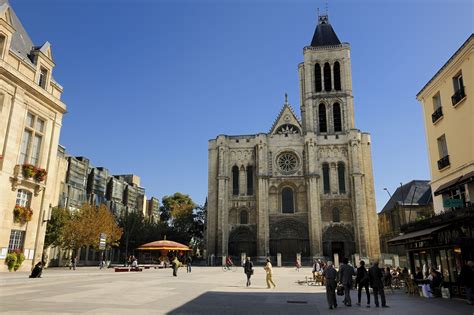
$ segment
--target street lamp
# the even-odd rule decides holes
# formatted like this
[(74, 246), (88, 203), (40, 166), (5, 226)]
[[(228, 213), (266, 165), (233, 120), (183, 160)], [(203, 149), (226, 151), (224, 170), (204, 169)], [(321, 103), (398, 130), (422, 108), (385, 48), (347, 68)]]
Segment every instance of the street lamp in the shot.
[(383, 188), (383, 190), (385, 190), (389, 196), (391, 200), (392, 196), (388, 190), (387, 188)]

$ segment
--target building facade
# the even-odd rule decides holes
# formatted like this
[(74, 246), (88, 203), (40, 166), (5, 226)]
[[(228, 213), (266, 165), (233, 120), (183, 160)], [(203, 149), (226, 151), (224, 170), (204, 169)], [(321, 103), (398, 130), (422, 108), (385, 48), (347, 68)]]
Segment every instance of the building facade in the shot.
[(356, 253), (363, 257), (379, 257), (380, 253), (373, 183), (370, 135), (355, 128), (354, 116), (350, 53), (350, 44), (340, 42), (326, 16), (320, 16), (311, 44), (303, 49), (304, 60), (299, 66), (301, 121), (286, 100), (270, 131), (253, 135), (234, 136), (220, 135), (215, 139), (209, 141), (208, 174), (208, 208), (206, 234), (207, 255), (221, 256), (246, 254), (260, 257), (282, 255), (283, 261), (294, 261), (298, 253), (303, 257), (332, 256), (336, 253), (347, 258)]
[(473, 98), (474, 92), (474, 35), (471, 35), (465, 42), (446, 63), (423, 88), (417, 95), (417, 100), (421, 102), (423, 110), (427, 144), (429, 154), (431, 177), (431, 187), (433, 192), (434, 208), (437, 214), (453, 208), (466, 206), (474, 202), (474, 102)]
[[(399, 259), (398, 266), (404, 267), (408, 265), (405, 249), (403, 245), (393, 246), (389, 246), (388, 241), (398, 236), (402, 232), (401, 227), (409, 223), (431, 217), (434, 213), (433, 208), (432, 196), (429, 181), (423, 180), (412, 180), (409, 183), (402, 185), (396, 190), (382, 210), (378, 215), (378, 224), (380, 239), (380, 246), (383, 258), (390, 260), (392, 256), (397, 255)], [(394, 266), (394, 263), (389, 264)]]
[(0, 208), (0, 272), (8, 269), (3, 261), (9, 251), (24, 252), (25, 258), (20, 270), (29, 271), (31, 266), (42, 259), (45, 230), (50, 209), (54, 202), (53, 198), (56, 186), (56, 156), (63, 115), (66, 111), (66, 105), (60, 100), (63, 89), (53, 78), (54, 63), (50, 44), (47, 42), (40, 46), (35, 46), (7, 0), (0, 0)]

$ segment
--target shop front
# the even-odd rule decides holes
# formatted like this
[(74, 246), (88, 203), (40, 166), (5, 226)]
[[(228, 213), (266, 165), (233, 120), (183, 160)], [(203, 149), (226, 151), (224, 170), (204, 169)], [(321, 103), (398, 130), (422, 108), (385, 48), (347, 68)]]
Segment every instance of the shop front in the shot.
[(425, 220), (413, 223), (403, 227), (404, 234), (389, 241), (389, 246), (404, 245), (412, 274), (414, 274), (417, 266), (426, 274), (431, 266), (442, 273), (443, 277), (444, 287), (449, 288), (452, 296), (458, 296), (465, 297), (465, 288), (461, 285), (459, 277), (461, 267), (470, 260), (474, 260), (474, 207), (472, 206), (444, 213)]

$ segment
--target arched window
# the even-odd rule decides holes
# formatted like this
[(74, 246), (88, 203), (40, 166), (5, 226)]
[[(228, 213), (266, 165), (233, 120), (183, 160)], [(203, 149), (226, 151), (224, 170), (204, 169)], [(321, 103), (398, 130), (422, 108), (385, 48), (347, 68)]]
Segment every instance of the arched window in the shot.
[(331, 91), (331, 71), (329, 63), (325, 63), (324, 68), (324, 85), (325, 91)]
[(248, 212), (244, 210), (243, 209), (240, 213), (240, 224), (248, 224)]
[(323, 173), (323, 185), (325, 195), (330, 193), (330, 187), (329, 168), (329, 164), (327, 163), (323, 163), (322, 167)]
[(322, 90), (321, 70), (321, 68), (318, 62), (315, 66), (315, 91), (317, 92), (321, 92)]
[(335, 208), (332, 211), (332, 221), (335, 222), (340, 222), (340, 213), (339, 209)]
[(247, 195), (253, 195), (254, 184), (253, 171), (253, 166), (247, 166)]
[(324, 104), (320, 104), (319, 107), (319, 131), (322, 132), (327, 132), (327, 125), (326, 112), (326, 108)]
[(341, 132), (342, 130), (341, 110), (339, 103), (334, 103), (333, 108), (333, 113), (334, 127), (334, 131), (337, 132)]
[(291, 188), (287, 187), (284, 187), (282, 191), (282, 213), (294, 213), (294, 202), (293, 191)]
[(341, 89), (340, 71), (340, 66), (339, 62), (336, 61), (334, 64), (334, 70), (333, 68), (334, 76), (334, 89), (338, 91), (342, 90)]
[(29, 207), (30, 205), (31, 197), (31, 193), (25, 190), (19, 189), (17, 193), (16, 204), (17, 205), (24, 207)]
[(338, 164), (338, 175), (339, 189), (339, 193), (342, 194), (346, 193), (345, 180), (345, 167), (344, 163), (340, 162)]
[(233, 195), (239, 195), (239, 168), (236, 166), (235, 165), (232, 169), (232, 175), (233, 191)]

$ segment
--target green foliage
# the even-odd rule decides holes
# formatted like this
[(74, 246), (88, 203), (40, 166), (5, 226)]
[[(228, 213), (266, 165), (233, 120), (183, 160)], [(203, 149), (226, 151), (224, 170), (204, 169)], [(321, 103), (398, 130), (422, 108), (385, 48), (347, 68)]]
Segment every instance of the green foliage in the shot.
[(17, 256), (15, 252), (11, 252), (6, 255), (5, 263), (7, 264), (8, 268), (9, 271), (11, 272), (14, 268), (17, 262)]
[(50, 220), (48, 222), (46, 230), (45, 241), (44, 246), (46, 248), (50, 246), (62, 246), (64, 242), (63, 235), (64, 226), (67, 221), (71, 219), (71, 215), (68, 210), (59, 207), (55, 207), (50, 211), (52, 211)]
[(162, 205), (160, 208), (160, 215), (162, 221), (166, 221), (173, 220), (183, 215), (188, 216), (196, 206), (196, 205), (189, 196), (178, 192), (177, 192), (171, 196), (167, 196), (163, 197), (162, 201)]
[(25, 257), (23, 253), (18, 251), (15, 251), (8, 253), (6, 257), (5, 262), (7, 265), (10, 272), (13, 270), (16, 271), (20, 268), (22, 264), (25, 259)]

